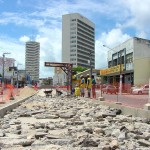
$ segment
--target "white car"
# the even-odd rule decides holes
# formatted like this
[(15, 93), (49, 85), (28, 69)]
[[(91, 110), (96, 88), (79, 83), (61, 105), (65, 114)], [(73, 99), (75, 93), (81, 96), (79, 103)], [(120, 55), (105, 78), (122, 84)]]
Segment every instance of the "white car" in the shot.
[(132, 94), (148, 94), (149, 92), (149, 85), (147, 84), (145, 85), (140, 88), (133, 89)]

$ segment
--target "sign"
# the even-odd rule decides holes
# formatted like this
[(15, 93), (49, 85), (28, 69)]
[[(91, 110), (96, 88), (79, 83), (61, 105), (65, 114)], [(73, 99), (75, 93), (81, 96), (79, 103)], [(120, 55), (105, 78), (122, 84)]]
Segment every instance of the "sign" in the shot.
[(9, 67), (9, 71), (17, 71), (17, 67)]
[(124, 65), (122, 63), (121, 67), (121, 71), (120, 69), (120, 65), (119, 65), (105, 69), (100, 70), (100, 75), (104, 75), (116, 73), (124, 70)]

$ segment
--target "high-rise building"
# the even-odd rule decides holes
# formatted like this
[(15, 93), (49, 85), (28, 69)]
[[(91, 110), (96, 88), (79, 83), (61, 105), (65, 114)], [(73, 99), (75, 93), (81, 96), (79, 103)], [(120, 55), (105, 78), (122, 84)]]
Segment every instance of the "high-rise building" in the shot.
[(38, 81), (39, 79), (39, 65), (40, 61), (39, 63), (40, 53), (40, 43), (33, 41), (28, 41), (30, 42), (26, 42), (26, 47), (25, 62), (25, 66), (26, 74), (29, 75), (31, 80)]
[[(67, 14), (62, 16), (62, 62), (66, 62), (74, 64), (73, 65), (73, 67), (80, 66), (88, 68), (90, 68), (90, 66), (93, 68), (95, 68), (95, 24), (89, 20), (85, 17), (77, 13), (72, 13), (74, 14)], [(91, 66), (90, 64), (91, 61)]]

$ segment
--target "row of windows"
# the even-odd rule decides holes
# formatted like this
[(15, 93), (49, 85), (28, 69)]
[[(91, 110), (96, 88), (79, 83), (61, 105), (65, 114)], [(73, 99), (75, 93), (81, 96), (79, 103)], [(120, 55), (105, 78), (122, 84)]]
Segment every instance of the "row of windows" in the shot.
[(84, 52), (80, 50), (78, 50), (78, 52), (85, 55), (89, 55), (89, 53), (88, 52)]
[(78, 31), (85, 34), (86, 35), (87, 35), (92, 38), (94, 38), (94, 34), (90, 34), (90, 33), (85, 31), (80, 28), (78, 28), (78, 30), (76, 31)]
[(77, 45), (78, 44), (82, 45), (91, 49), (94, 49), (94, 46), (90, 45), (88, 45), (79, 41), (77, 41)]
[(76, 49), (72, 49), (69, 51), (73, 52), (76, 52)]
[(87, 68), (90, 66), (88, 65), (86, 65), (81, 63), (77, 63), (78, 66), (81, 66)]
[(76, 61), (76, 58), (71, 58), (70, 61)]
[(69, 47), (73, 48), (71, 47), (76, 47), (76, 45), (72, 45)]
[(76, 56), (76, 54), (70, 54), (70, 56)]
[(94, 39), (93, 39), (89, 37), (84, 35), (84, 34), (77, 32), (78, 35), (84, 37), (84, 38), (89, 40), (93, 42), (94, 42)]
[(72, 27), (69, 29), (73, 30), (76, 30), (76, 27)]
[(90, 60), (90, 56), (88, 57), (78, 54), (77, 56), (85, 59)]
[(82, 24), (88, 28), (92, 30), (93, 30), (95, 29), (85, 23), (78, 19), (77, 20), (78, 22)]
[(88, 54), (88, 56), (91, 51), (91, 49), (87, 48), (85, 48), (82, 46), (77, 45), (77, 48), (83, 50), (87, 52)]
[[(84, 63), (84, 65), (87, 64), (86, 66), (89, 67), (91, 65), (87, 62), (89, 61), (83, 61), (82, 59), (78, 59), (78, 65), (81, 64), (83, 65)], [(93, 62), (92, 61), (91, 66), (95, 67), (93, 66), (95, 66)]]
[(88, 29), (87, 28), (82, 26), (83, 25), (77, 24), (77, 27), (79, 27), (93, 34), (94, 34), (94, 31), (92, 31)]
[(79, 59), (78, 57), (77, 61), (85, 63), (88, 63), (88, 60)]
[(76, 19), (72, 19), (71, 21), (76, 21)]
[(76, 25), (76, 23), (72, 22), (74, 23), (69, 24), (72, 26)]
[(72, 40), (74, 41), (70, 41), (70, 43), (76, 43), (76, 40)]
[(89, 44), (92, 45), (94, 45), (94, 43), (88, 41), (82, 38), (78, 37), (79, 40)]
[(69, 32), (72, 34), (76, 34), (76, 31), (71, 31), (73, 32)]
[(76, 38), (76, 37), (77, 36), (73, 35), (72, 34), (71, 39)]

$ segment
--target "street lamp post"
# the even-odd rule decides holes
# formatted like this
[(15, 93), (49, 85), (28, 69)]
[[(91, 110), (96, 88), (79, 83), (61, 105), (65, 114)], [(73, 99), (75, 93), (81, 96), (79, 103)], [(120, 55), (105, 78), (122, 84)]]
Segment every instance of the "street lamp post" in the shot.
[(91, 50), (89, 54), (90, 60), (89, 64), (90, 66), (90, 77), (92, 77), (92, 52)]
[(17, 64), (17, 92), (18, 90), (19, 82), (18, 78), (19, 74), (18, 66), (23, 64)]
[[(122, 51), (120, 49), (119, 53), (120, 59), (120, 64), (119, 62), (120, 66), (120, 74), (119, 72), (120, 76), (119, 87), (119, 95), (122, 95), (122, 75), (121, 71), (122, 67), (121, 68), (122, 62)], [(115, 51), (114, 50), (105, 45), (102, 46), (105, 47), (111, 50), (111, 51)]]
[(150, 77), (149, 80), (149, 91), (148, 102), (150, 105)]
[(6, 52), (4, 53), (3, 54), (3, 71), (2, 75), (3, 73), (2, 78), (2, 86), (4, 90), (4, 86), (5, 74), (5, 55), (8, 54), (12, 54), (7, 52)]
[(120, 52), (120, 75), (119, 88), (119, 95), (122, 95), (122, 72), (121, 74), (122, 66), (122, 53), (120, 49), (119, 54)]

